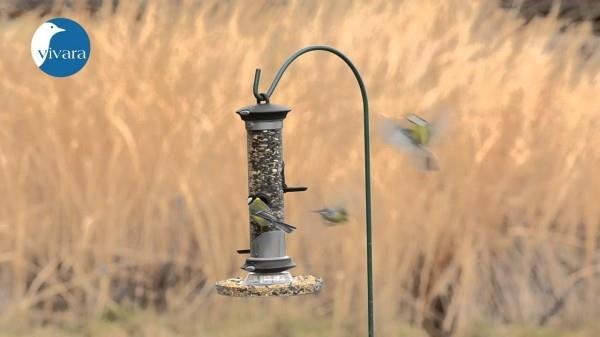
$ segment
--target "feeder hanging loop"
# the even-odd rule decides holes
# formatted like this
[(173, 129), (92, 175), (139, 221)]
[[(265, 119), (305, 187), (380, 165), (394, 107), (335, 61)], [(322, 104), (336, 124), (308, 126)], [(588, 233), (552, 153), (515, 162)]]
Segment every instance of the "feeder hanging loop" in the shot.
[(259, 93), (259, 85), (260, 79), (261, 69), (256, 69), (255, 74), (253, 85), (253, 93), (255, 97), (257, 100), (257, 104), (269, 103), (269, 98), (270, 96), (264, 93)]

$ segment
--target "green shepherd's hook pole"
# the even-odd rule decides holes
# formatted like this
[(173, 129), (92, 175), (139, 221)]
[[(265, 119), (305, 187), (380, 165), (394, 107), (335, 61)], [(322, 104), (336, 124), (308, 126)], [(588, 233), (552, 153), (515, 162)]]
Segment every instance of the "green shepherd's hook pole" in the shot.
[(271, 85), (266, 93), (259, 93), (260, 69), (256, 70), (254, 81), (253, 90), (254, 95), (259, 103), (264, 102), (268, 102), (285, 71), (291, 64), (295, 60), (300, 56), (308, 52), (315, 51), (325, 51), (333, 53), (342, 59), (351, 69), (358, 83), (362, 97), (364, 117), (364, 145), (365, 167), (365, 191), (366, 213), (366, 233), (367, 255), (368, 313), (368, 333), (369, 337), (374, 337), (373, 284), (372, 242), (371, 194), (370, 173), (370, 147), (369, 124), (369, 116), (368, 99), (366, 89), (360, 74), (357, 69), (348, 57), (338, 50), (329, 46), (319, 45), (314, 45), (302, 49), (293, 54), (285, 61), (276, 74)]

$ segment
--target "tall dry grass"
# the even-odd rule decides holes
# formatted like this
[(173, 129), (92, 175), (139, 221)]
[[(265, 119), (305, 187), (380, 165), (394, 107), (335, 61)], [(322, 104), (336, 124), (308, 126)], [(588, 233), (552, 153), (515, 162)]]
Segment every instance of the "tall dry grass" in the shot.
[[(535, 20), (524, 28), (514, 12), (502, 12), (494, 2), (428, 1), (308, 1), (149, 3), (138, 21), (139, 8), (132, 2), (123, 2), (114, 15), (106, 5), (91, 18), (83, 9), (60, 13), (83, 23), (93, 42), (90, 62), (78, 75), (63, 79), (50, 78), (36, 69), (29, 55), (30, 37), (42, 20), (34, 12), (0, 24), (0, 290), (3, 316), (25, 324), (47, 321), (70, 321), (99, 313), (119, 300), (170, 310), (182, 318), (216, 323), (226, 316), (238, 317), (242, 326), (265, 316), (310, 313), (311, 317), (328, 320), (328, 336), (347, 336), (365, 323), (365, 299), (361, 107), (358, 89), (348, 69), (332, 56), (314, 53), (293, 64), (272, 100), (294, 108), (286, 121), (284, 142), (288, 181), (309, 186), (307, 193), (286, 195), (287, 218), (301, 229), (289, 237), (289, 253), (299, 265), (293, 272), (323, 275), (327, 286), (320, 296), (262, 301), (221, 298), (212, 289), (214, 281), (239, 274), (243, 258), (234, 253), (247, 245), (245, 130), (234, 109), (252, 103), (251, 84), (254, 67), (262, 67), (265, 84), (288, 54), (308, 44), (330, 44), (349, 54), (365, 78), (373, 113), (399, 118), (408, 111), (430, 116), (441, 110), (450, 111), (453, 128), (436, 150), (443, 164), (440, 173), (428, 174), (415, 170), (407, 158), (374, 137), (373, 146), (374, 224), (377, 323), (382, 335), (392, 335), (398, 320), (427, 325), (439, 321), (461, 334), (475, 321), (575, 323), (598, 316), (600, 282), (598, 266), (600, 179), (595, 175), (600, 164), (598, 82), (600, 55), (585, 23), (559, 35), (554, 19)], [(347, 227), (325, 228), (309, 209), (337, 203), (347, 205), (353, 217)]]

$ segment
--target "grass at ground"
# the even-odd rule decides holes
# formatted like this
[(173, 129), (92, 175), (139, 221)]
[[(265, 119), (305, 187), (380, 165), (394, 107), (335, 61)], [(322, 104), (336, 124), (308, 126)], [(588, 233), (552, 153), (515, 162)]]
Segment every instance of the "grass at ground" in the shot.
[(494, 326), (490, 325), (484, 326), (480, 325), (479, 327), (473, 329), (473, 332), (467, 336), (470, 337), (595, 337), (599, 335), (600, 331), (600, 325), (597, 323), (591, 323), (583, 326), (563, 327), (559, 328), (555, 327), (546, 327), (510, 326)]
[[(187, 337), (192, 336), (231, 337), (264, 337), (268, 336), (289, 337), (312, 337), (331, 336), (332, 333), (350, 337), (363, 336), (365, 332), (355, 325), (349, 324), (345, 331), (331, 332), (330, 320), (324, 319), (316, 321), (307, 316), (294, 315), (290, 317), (279, 314), (260, 320), (243, 320), (237, 313), (218, 321), (208, 321), (199, 316), (197, 320), (183, 320), (169, 314), (158, 314), (148, 311), (132, 311), (120, 308), (114, 308), (104, 312), (93, 319), (80, 324), (35, 326), (19, 327), (13, 323), (4, 321), (0, 325), (0, 337), (145, 337)], [(592, 323), (586, 325), (567, 327), (539, 327), (512, 325), (476, 324), (463, 337), (596, 337), (600, 329), (600, 323)], [(427, 337), (426, 333), (415, 327), (390, 322), (381, 327), (378, 332), (385, 336)]]

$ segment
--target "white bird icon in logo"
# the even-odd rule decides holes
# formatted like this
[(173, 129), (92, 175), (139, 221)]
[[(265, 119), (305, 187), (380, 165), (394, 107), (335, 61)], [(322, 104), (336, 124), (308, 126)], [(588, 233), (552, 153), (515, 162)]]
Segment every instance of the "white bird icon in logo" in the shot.
[(46, 22), (41, 25), (35, 32), (32, 39), (31, 46), (31, 52), (36, 66), (40, 67), (45, 61), (49, 51), (50, 42), (53, 36), (58, 33), (66, 31), (51, 22)]

